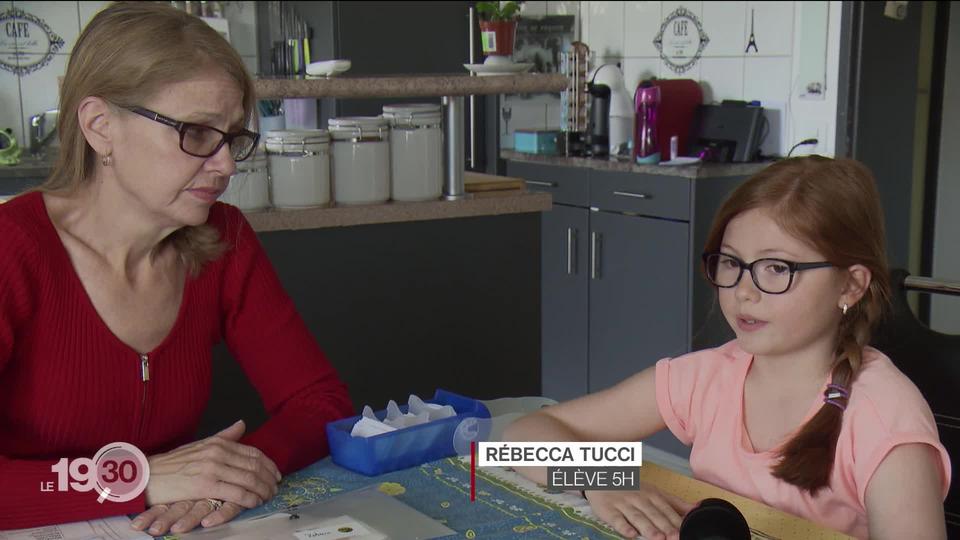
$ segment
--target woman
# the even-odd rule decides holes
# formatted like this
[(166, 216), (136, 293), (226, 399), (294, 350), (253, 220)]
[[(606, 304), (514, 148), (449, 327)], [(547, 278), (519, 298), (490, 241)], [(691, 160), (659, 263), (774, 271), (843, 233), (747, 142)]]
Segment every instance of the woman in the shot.
[[(62, 151), (50, 177), (39, 189), (0, 206), (0, 230), (6, 245), (0, 264), (0, 498), (0, 530), (142, 512), (133, 525), (154, 535), (220, 524), (274, 496), (281, 476), (321, 458), (327, 451), (323, 425), (353, 412), (347, 391), (286, 296), (253, 231), (238, 209), (216, 202), (240, 160), (251, 154), (259, 136), (245, 129), (256, 101), (250, 77), (232, 46), (199, 19), (158, 3), (115, 3), (94, 17), (77, 41), (62, 84), (59, 129)], [(102, 445), (117, 441), (132, 443), (149, 456), (151, 474), (145, 492), (131, 502), (98, 502), (94, 492), (41, 492), (39, 485), (56, 479), (50, 468), (61, 458), (91, 457)], [(241, 421), (209, 439), (191, 443), (209, 395), (212, 346), (224, 339), (263, 399), (272, 418), (258, 431), (246, 435)]]

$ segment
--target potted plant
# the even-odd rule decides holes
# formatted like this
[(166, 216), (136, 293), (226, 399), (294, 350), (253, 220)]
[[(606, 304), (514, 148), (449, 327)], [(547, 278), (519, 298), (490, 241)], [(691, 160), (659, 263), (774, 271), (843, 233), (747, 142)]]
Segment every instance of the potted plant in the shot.
[(496, 1), (483, 1), (477, 3), (476, 7), (480, 17), (479, 23), (481, 31), (482, 50), (488, 57), (493, 56), (505, 57), (508, 61), (513, 53), (517, 23), (520, 13), (520, 3), (515, 1), (500, 2)]

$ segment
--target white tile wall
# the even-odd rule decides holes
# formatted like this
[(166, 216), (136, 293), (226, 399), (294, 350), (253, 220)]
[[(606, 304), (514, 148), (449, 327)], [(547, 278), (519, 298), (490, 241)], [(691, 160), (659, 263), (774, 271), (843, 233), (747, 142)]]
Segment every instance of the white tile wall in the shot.
[(591, 50), (596, 52), (598, 60), (604, 57), (624, 57), (624, 19), (625, 7), (623, 1), (589, 1), (582, 6), (584, 21), (584, 41), (589, 45)]
[(744, 16), (747, 2), (741, 1), (703, 2), (703, 15), (701, 19), (710, 40), (702, 56), (707, 57), (727, 56), (742, 57), (745, 51), (747, 35)]
[(547, 2), (543, 0), (539, 0), (537, 1), (527, 1), (521, 4), (521, 16), (524, 17), (535, 18), (547, 15)]
[[(537, 129), (542, 130), (548, 127), (547, 114), (555, 114), (557, 121), (548, 123), (558, 127), (559, 122), (559, 104), (555, 110), (548, 113), (550, 105), (542, 99), (535, 98), (531, 99), (523, 99), (518, 97), (508, 96), (501, 102), (500, 139), (502, 148), (513, 148), (513, 134), (516, 129)], [(504, 109), (509, 109), (509, 120), (504, 120)]]
[(662, 22), (660, 1), (637, 1), (635, 2), (627, 2), (625, 6), (624, 22), (625, 56), (630, 57), (658, 57), (659, 53), (653, 43), (653, 38), (658, 32)]
[(624, 80), (627, 90), (632, 94), (641, 81), (656, 77), (659, 78), (660, 66), (660, 59), (656, 57), (647, 57), (643, 58), (625, 58), (623, 64)]
[(256, 8), (253, 2), (225, 2), (224, 9), (224, 17), (229, 21), (230, 40), (240, 55), (245, 56), (257, 56), (257, 41)]
[[(5, 11), (14, 5), (44, 20), (65, 42), (63, 53), (54, 55), (50, 62), (41, 69), (19, 77), (9, 71), (0, 70), (0, 129), (11, 127), (24, 148), (28, 146), (28, 121), (30, 116), (46, 110), (58, 107), (58, 86), (57, 77), (64, 74), (70, 56), (65, 51), (71, 51), (82, 29), (95, 14), (111, 3), (106, 1), (64, 1), (52, 2), (30, 1), (0, 1), (0, 11)], [(231, 39), (252, 75), (257, 73), (256, 45), (256, 9), (253, 1), (226, 3), (226, 16), (230, 23)], [(0, 59), (9, 63), (17, 63), (17, 58), (13, 54), (13, 42), (0, 36)], [(39, 55), (24, 56), (24, 63), (38, 60)]]
[(63, 46), (56, 53), (70, 53), (79, 35), (77, 1), (14, 1), (14, 6), (37, 17), (46, 23), (54, 33), (64, 40)]
[(701, 66), (700, 77), (704, 95), (704, 103), (719, 102), (725, 99), (742, 100), (744, 92), (744, 72), (745, 60), (742, 56), (733, 58), (703, 58), (699, 61)]
[(93, 17), (97, 13), (109, 5), (112, 2), (106, 1), (79, 1), (78, 3), (79, 20), (79, 24), (81, 31)]
[(664, 60), (660, 60), (660, 67), (659, 78), (664, 79), (686, 79), (701, 80), (701, 70), (703, 58), (702, 58), (691, 66), (690, 66), (681, 74), (676, 73)]
[[(38, 70), (20, 77), (20, 86), (23, 115), (23, 130), (25, 134), (29, 134), (28, 120), (30, 116), (46, 110), (58, 108), (59, 95), (57, 77), (64, 75), (70, 55), (56, 54), (47, 65)], [(28, 62), (38, 61), (41, 55), (26, 55), (22, 57)]]
[(580, 1), (547, 1), (547, 15), (579, 15)]
[(762, 102), (768, 100), (782, 101), (790, 96), (791, 80), (791, 57), (748, 57), (744, 58), (744, 76), (743, 91), (745, 100), (758, 100)]
[(744, 15), (746, 34), (750, 36), (751, 26), (751, 10), (754, 16), (753, 29), (758, 52), (754, 53), (752, 49), (748, 56), (792, 56), (793, 50), (794, 2), (786, 1), (763, 1), (761, 2), (747, 2)]
[[(7, 37), (5, 33), (0, 33), (0, 53), (4, 62), (12, 65), (16, 63), (15, 57), (11, 55), (15, 48), (15, 37)], [(13, 7), (13, 1), (0, 1), (0, 11), (7, 11)]]
[(661, 5), (661, 20), (680, 7), (682, 6), (702, 20), (704, 2), (696, 1), (664, 1)]
[(23, 135), (22, 113), (21, 109), (20, 98), (19, 78), (13, 73), (9, 71), (0, 70), (0, 129), (11, 128), (20, 145), (25, 148), (28, 144)]

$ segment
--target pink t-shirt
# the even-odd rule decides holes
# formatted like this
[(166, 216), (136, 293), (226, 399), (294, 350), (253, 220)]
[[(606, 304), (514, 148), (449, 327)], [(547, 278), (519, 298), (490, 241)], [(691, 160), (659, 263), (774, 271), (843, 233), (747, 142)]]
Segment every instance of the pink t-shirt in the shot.
[[(696, 478), (859, 538), (868, 537), (865, 492), (869, 481), (880, 463), (893, 447), (906, 443), (926, 443), (939, 450), (942, 462), (943, 496), (948, 492), (951, 471), (949, 457), (941, 443), (931, 410), (915, 385), (895, 367), (889, 358), (876, 349), (865, 347), (862, 366), (854, 381), (849, 404), (844, 414), (829, 488), (820, 491), (816, 497), (772, 476), (771, 468), (776, 462), (775, 451), (755, 452), (743, 425), (743, 384), (754, 356), (743, 351), (734, 340), (718, 348), (695, 352), (677, 358), (660, 360), (656, 366), (656, 395), (659, 411), (669, 429), (684, 443), (692, 446), (690, 465)], [(804, 422), (815, 414), (821, 404), (826, 380), (820, 394), (812, 402)]]

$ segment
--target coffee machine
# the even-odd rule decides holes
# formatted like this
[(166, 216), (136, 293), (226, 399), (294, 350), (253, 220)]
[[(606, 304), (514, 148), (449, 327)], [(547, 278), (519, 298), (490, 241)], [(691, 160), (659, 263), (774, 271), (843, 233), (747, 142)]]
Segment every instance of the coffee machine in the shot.
[(590, 97), (590, 118), (586, 140), (587, 154), (593, 157), (608, 157), (610, 143), (609, 138), (609, 122), (611, 90), (607, 85), (590, 82), (588, 86)]

